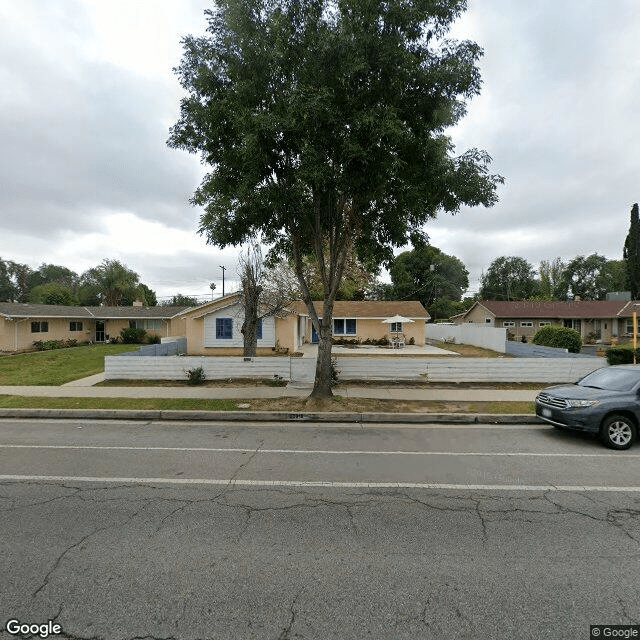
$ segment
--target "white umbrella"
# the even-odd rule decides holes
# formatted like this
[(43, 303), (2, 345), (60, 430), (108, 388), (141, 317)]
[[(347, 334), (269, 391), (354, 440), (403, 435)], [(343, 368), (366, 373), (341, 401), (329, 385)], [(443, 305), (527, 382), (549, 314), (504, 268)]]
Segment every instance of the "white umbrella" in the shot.
[(386, 319), (382, 321), (382, 323), (391, 324), (396, 324), (396, 338), (398, 338), (400, 331), (397, 326), (402, 323), (412, 323), (416, 321), (399, 315), (394, 316)]

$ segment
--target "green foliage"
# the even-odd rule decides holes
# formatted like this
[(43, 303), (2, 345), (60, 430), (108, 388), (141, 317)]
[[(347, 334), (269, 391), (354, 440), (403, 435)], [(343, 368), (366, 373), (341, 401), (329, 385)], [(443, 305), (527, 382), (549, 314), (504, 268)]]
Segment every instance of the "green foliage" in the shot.
[(188, 384), (192, 385), (196, 385), (201, 384), (205, 381), (206, 377), (203, 367), (196, 367), (186, 371), (187, 380)]
[[(634, 351), (631, 345), (625, 345), (619, 346), (612, 347), (606, 350), (606, 357), (608, 364), (612, 365), (625, 364), (632, 364), (634, 360)], [(640, 362), (640, 348), (635, 349), (636, 362)]]
[(567, 283), (565, 277), (566, 264), (558, 257), (552, 261), (542, 260), (539, 267), (540, 280), (538, 298), (541, 300), (565, 300), (567, 297)]
[(155, 293), (139, 282), (139, 275), (118, 261), (105, 259), (100, 265), (88, 270), (81, 275), (78, 296), (81, 305), (130, 306), (134, 300), (139, 299), (147, 306), (154, 306), (157, 302)]
[(524, 300), (532, 298), (538, 294), (538, 285), (533, 266), (523, 258), (513, 256), (509, 257), (503, 256), (494, 260), (482, 278), (479, 295), (481, 299), (490, 300)]
[[(215, 11), (207, 12), (209, 24), (206, 36), (184, 38), (184, 56), (177, 72), (188, 95), (181, 102), (181, 118), (171, 130), (169, 146), (200, 154), (209, 171), (191, 201), (204, 208), (198, 231), (217, 247), (236, 246), (261, 234), (263, 243), (273, 245), (272, 253), (293, 258), (305, 302), (311, 305), (311, 287), (304, 277), (303, 260), (310, 255), (318, 262), (325, 310), (331, 308), (339, 288), (349, 252), (369, 267), (393, 259), (393, 248), (424, 237), (423, 225), (440, 211), (455, 213), (464, 205), (494, 205), (500, 176), (489, 174), (489, 154), (474, 148), (455, 158), (453, 141), (443, 132), (457, 123), (465, 113), (465, 101), (480, 92), (481, 80), (477, 63), (483, 53), (477, 44), (444, 37), (465, 6), (458, 0), (412, 3), (401, 0), (382, 2), (311, 0), (263, 2), (259, 0), (220, 0)], [(322, 365), (316, 387), (328, 378), (327, 342), (318, 356)], [(330, 312), (321, 320), (311, 311), (313, 321), (321, 330), (332, 324)]]
[(625, 263), (626, 286), (630, 289), (632, 299), (637, 299), (640, 294), (640, 212), (637, 202), (632, 207), (630, 217), (630, 225), (628, 234), (625, 241), (623, 252), (623, 259)]
[(146, 338), (146, 342), (149, 344), (160, 344), (161, 342), (161, 337), (155, 334), (147, 334)]
[(532, 343), (538, 345), (566, 349), (572, 353), (579, 353), (582, 347), (582, 341), (580, 333), (573, 329), (566, 327), (554, 325), (548, 325), (538, 330), (532, 339)]
[(611, 261), (600, 255), (595, 253), (588, 256), (576, 256), (566, 265), (563, 278), (565, 290), (571, 289), (574, 296), (578, 296), (584, 300), (604, 300), (608, 291), (618, 291), (624, 288), (624, 271), (622, 263), (618, 261)]
[(47, 283), (35, 286), (29, 293), (29, 303), (71, 306), (77, 305), (77, 300), (72, 290), (66, 286), (56, 282)]
[(418, 300), (428, 309), (433, 317), (437, 312), (439, 317), (449, 317), (447, 302), (459, 302), (469, 285), (468, 272), (464, 265), (458, 258), (445, 254), (439, 249), (430, 245), (420, 245), (412, 250), (402, 253), (394, 259), (389, 268), (395, 299)]
[(46, 351), (65, 348), (69, 348), (77, 346), (78, 341), (75, 339), (70, 339), (66, 340), (58, 340), (38, 341), (34, 341), (33, 344), (37, 351)]
[(162, 306), (198, 306), (198, 302), (197, 298), (188, 296), (178, 293), (171, 298), (171, 300), (162, 303)]
[(142, 344), (145, 340), (146, 332), (144, 329), (140, 329), (131, 327), (127, 327), (122, 329), (120, 333), (122, 340), (124, 344)]

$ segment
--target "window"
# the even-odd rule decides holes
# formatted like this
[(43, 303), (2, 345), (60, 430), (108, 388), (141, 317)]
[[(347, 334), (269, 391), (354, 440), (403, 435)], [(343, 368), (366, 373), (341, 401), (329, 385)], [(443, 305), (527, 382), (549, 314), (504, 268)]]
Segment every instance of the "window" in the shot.
[(159, 319), (153, 319), (149, 320), (129, 320), (129, 327), (132, 328), (148, 330), (159, 331), (163, 329), (163, 321)]
[(549, 321), (540, 321), (539, 324), (540, 327), (549, 326), (551, 326), (552, 323)]
[(403, 331), (402, 326), (402, 322), (397, 322), (393, 323), (390, 323), (390, 332), (394, 332), (399, 333)]
[(487, 324), (491, 324), (493, 321), (494, 320), (490, 317), (486, 317), (485, 319), (485, 323)]
[(533, 327), (533, 322), (531, 321), (521, 321), (520, 324), (521, 327)]
[(515, 327), (515, 322), (513, 321), (504, 321), (503, 323), (503, 327)]
[(233, 318), (216, 318), (216, 339), (233, 339)]
[(69, 330), (70, 332), (81, 331), (83, 330), (83, 323), (80, 321), (71, 321)]
[(39, 321), (37, 322), (32, 322), (31, 325), (31, 332), (33, 333), (48, 332), (48, 321)]
[(263, 337), (263, 319), (259, 317), (257, 324), (256, 332), (257, 338), (260, 341)]
[(334, 319), (334, 335), (356, 335), (356, 319), (350, 318), (352, 319)]

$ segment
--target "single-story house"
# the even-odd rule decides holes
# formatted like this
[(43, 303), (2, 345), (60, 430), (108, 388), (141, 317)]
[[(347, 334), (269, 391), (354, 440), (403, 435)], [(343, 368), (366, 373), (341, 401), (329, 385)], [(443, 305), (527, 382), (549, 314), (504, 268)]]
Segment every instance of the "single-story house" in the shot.
[[(333, 336), (359, 340), (378, 339), (396, 332), (403, 333), (408, 342), (413, 336), (416, 345), (425, 345), (425, 323), (431, 317), (419, 301), (337, 301), (333, 307)], [(185, 322), (188, 355), (242, 355), (243, 337), (241, 330), (244, 316), (239, 293), (236, 292), (183, 312), (176, 317)], [(258, 327), (257, 355), (271, 354), (275, 348), (294, 352), (305, 343), (318, 342), (306, 304), (297, 300), (279, 315), (264, 317)], [(399, 314), (414, 321), (400, 326), (392, 326), (381, 321)], [(316, 303), (317, 312), (322, 313), (322, 302)]]
[(612, 339), (632, 335), (634, 310), (640, 314), (640, 301), (588, 301), (578, 300), (562, 302), (557, 301), (475, 301), (471, 308), (464, 313), (450, 318), (455, 324), (472, 323), (507, 329), (512, 338), (519, 339), (523, 336), (529, 339), (542, 327), (548, 325), (558, 325), (572, 328), (579, 331), (584, 341), (589, 338), (608, 344)]
[(0, 302), (0, 352), (18, 352), (32, 349), (34, 341), (63, 340), (76, 340), (80, 343), (94, 342), (99, 343), (119, 336), (122, 328), (133, 327), (145, 329), (149, 334), (165, 337), (185, 334), (185, 321), (176, 316), (189, 307), (144, 307), (140, 306), (122, 307), (88, 307)]

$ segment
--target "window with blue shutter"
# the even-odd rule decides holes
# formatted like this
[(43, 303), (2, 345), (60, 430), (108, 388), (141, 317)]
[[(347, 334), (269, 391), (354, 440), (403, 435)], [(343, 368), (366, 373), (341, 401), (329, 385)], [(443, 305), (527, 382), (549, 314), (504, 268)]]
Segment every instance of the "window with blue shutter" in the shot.
[(257, 339), (260, 340), (263, 338), (263, 319), (261, 318), (259, 319), (258, 320), (257, 327), (256, 332), (257, 330)]
[(216, 339), (233, 339), (233, 318), (216, 318)]

